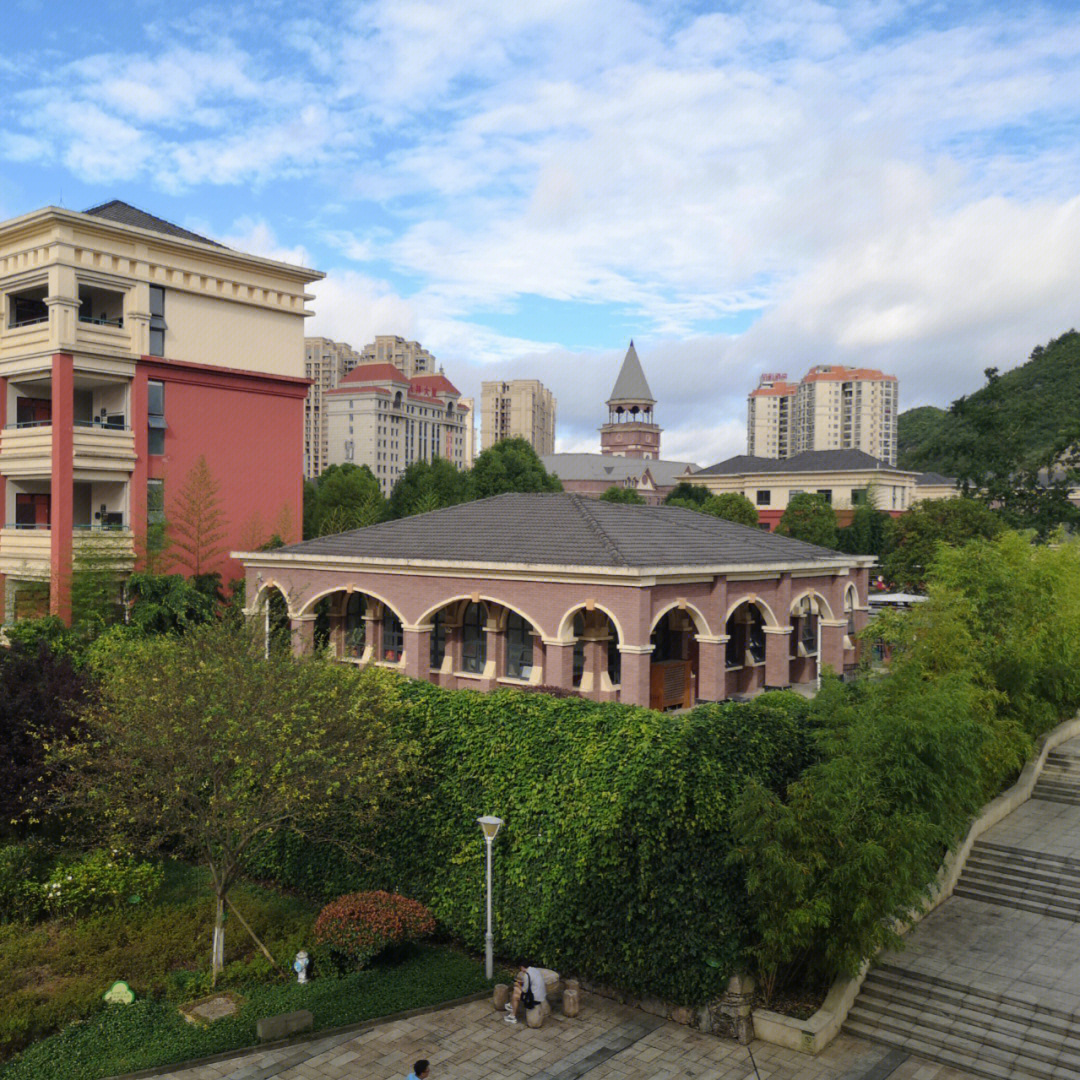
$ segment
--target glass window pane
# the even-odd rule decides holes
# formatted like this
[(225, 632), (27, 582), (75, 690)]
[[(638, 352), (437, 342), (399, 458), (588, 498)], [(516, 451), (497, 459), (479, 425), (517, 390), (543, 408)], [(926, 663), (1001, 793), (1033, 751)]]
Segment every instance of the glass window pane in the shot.
[(148, 381), (148, 415), (153, 416), (164, 416), (164, 385), (161, 381)]
[(165, 454), (165, 431), (161, 428), (150, 428), (148, 435), (148, 454), (158, 456)]

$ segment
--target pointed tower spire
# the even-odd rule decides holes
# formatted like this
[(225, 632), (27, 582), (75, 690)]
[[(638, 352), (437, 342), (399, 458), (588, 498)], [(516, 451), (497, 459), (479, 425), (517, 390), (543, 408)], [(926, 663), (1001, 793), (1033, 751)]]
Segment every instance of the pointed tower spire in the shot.
[(601, 427), (601, 454), (655, 459), (659, 457), (661, 429), (654, 422), (652, 409), (657, 402), (652, 395), (632, 339), (607, 404), (609, 411), (608, 423)]

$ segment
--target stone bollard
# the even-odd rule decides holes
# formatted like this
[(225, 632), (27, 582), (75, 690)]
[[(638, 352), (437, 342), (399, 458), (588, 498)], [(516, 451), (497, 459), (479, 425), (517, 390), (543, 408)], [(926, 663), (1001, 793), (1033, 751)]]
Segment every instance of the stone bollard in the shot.
[(509, 985), (504, 983), (499, 983), (494, 986), (493, 993), (492, 1002), (494, 1010), (498, 1011), (502, 1011), (510, 999), (511, 989)]
[(568, 1017), (575, 1017), (579, 1015), (580, 1011), (580, 990), (576, 987), (572, 986), (568, 984), (563, 993), (562, 1007), (564, 1015)]
[(738, 974), (730, 979), (726, 991), (718, 1001), (713, 1003), (710, 1008), (711, 1031), (724, 1037), (734, 1038), (741, 1044), (745, 1045), (753, 1041), (754, 1035), (752, 1012), (754, 989), (754, 981), (752, 977)]
[(542, 1005), (532, 1007), (526, 1011), (526, 1022), (528, 1027), (532, 1029), (538, 1029), (542, 1027), (545, 1017)]

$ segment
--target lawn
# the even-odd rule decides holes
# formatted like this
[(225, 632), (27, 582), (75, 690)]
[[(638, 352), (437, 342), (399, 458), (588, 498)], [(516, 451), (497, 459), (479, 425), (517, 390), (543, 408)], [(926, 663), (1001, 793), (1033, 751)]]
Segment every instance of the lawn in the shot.
[[(451, 949), (418, 945), (396, 959), (344, 977), (320, 977), (305, 986), (278, 978), (236, 919), (227, 920), (226, 970), (217, 987), (232, 990), (245, 1000), (238, 1015), (201, 1028), (188, 1023), (177, 1013), (177, 1004), (207, 994), (212, 903), (205, 873), (177, 862), (168, 866), (165, 886), (154, 902), (70, 920), (53, 920), (30, 926), (16, 923), (0, 925), (0, 1059), (23, 1052), (0, 1066), (1, 1080), (89, 1080), (256, 1044), (255, 1022), (262, 1017), (305, 1007), (313, 1011), (316, 1029), (357, 1022), (394, 1012), (431, 1005), (486, 988), (482, 965)], [(310, 928), (318, 909), (305, 901), (246, 883), (235, 888), (233, 902), (286, 971), (296, 951), (310, 943)], [(100, 996), (116, 979), (124, 979), (138, 995), (135, 1004), (105, 1006)]]

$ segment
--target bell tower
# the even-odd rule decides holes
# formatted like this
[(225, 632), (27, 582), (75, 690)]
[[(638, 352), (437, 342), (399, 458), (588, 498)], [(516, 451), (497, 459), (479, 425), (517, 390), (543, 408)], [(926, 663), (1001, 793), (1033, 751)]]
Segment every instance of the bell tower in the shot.
[(657, 403), (652, 396), (632, 340), (630, 344), (611, 395), (606, 403), (609, 411), (608, 422), (601, 427), (601, 453), (607, 455), (652, 459), (659, 459), (661, 428), (654, 422), (653, 406)]

